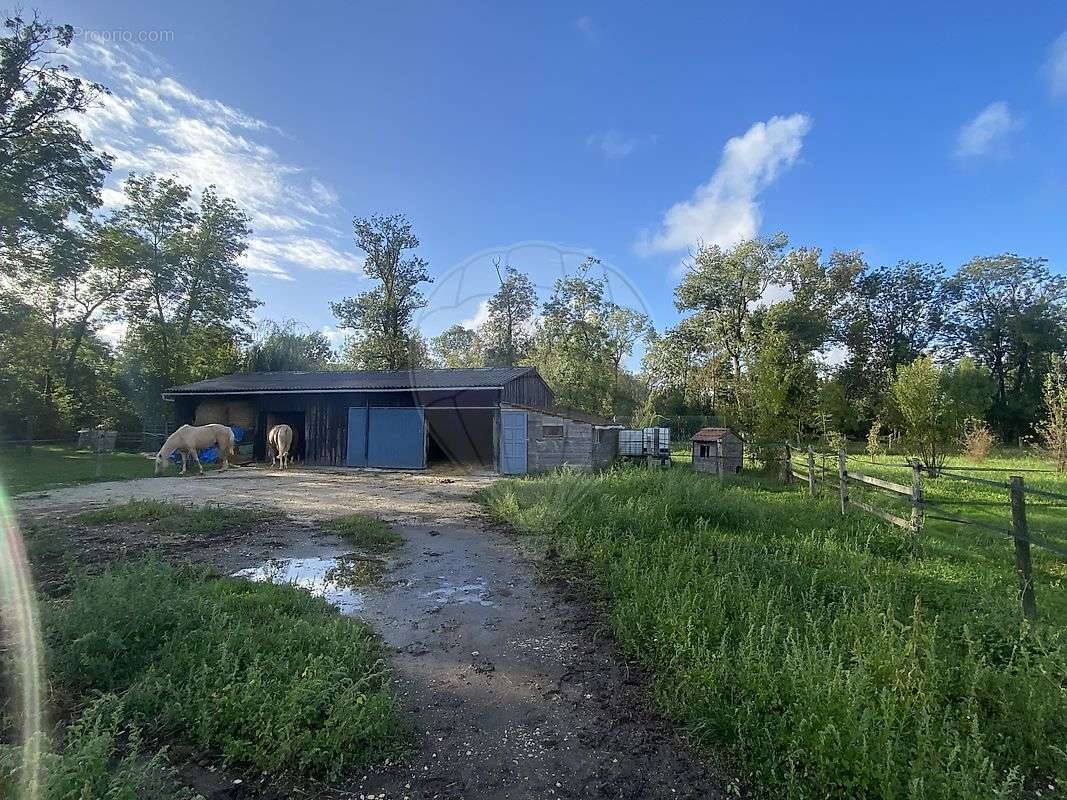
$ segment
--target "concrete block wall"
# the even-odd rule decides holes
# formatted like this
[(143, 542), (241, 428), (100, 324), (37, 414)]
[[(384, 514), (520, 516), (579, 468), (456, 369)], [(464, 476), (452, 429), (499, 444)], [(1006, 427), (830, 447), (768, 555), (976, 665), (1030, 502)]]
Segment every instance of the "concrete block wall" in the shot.
[[(528, 471), (533, 472), (545, 471), (566, 465), (588, 470), (593, 468), (594, 425), (536, 411), (529, 411), (527, 418), (527, 449)], [(562, 426), (564, 434), (560, 437), (545, 437), (543, 429), (546, 426)]]

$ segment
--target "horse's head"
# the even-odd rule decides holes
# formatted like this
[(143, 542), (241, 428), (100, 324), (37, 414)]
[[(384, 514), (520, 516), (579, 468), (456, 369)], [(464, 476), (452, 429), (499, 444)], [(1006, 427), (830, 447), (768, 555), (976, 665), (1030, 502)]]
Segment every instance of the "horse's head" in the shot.
[(168, 459), (161, 452), (153, 456), (147, 456), (154, 461), (155, 467), (154, 472), (155, 476), (160, 476), (166, 469)]

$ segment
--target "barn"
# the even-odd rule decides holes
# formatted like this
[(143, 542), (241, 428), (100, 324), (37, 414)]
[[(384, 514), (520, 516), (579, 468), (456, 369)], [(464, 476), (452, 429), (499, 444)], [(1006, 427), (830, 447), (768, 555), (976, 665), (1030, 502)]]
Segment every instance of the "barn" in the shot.
[(235, 373), (169, 389), (162, 396), (175, 404), (175, 422), (201, 425), (215, 422), (243, 427), (251, 444), (251, 457), (259, 462), (267, 458), (266, 433), (275, 424), (288, 423), (296, 432), (293, 454), (298, 462), (319, 466), (423, 469), (439, 464), (458, 464), (510, 474), (523, 474), (568, 465), (589, 469), (613, 462), (617, 453), (617, 427), (609, 421), (579, 412), (555, 407), (553, 393), (534, 367), (492, 367), (486, 368)]
[(740, 473), (743, 465), (744, 450), (743, 441), (735, 434), (727, 428), (706, 427), (698, 431), (692, 438), (692, 463), (695, 470), (714, 472), (720, 474)]

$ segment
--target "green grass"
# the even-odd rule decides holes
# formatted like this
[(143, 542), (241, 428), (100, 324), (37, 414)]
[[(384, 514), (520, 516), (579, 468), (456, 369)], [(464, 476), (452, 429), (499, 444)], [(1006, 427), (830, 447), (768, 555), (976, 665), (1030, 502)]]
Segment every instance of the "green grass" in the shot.
[(149, 477), (153, 474), (154, 463), (139, 454), (116, 452), (102, 454), (101, 459), (101, 476), (96, 478), (96, 454), (88, 451), (79, 451), (68, 445), (36, 445), (29, 454), (20, 448), (7, 446), (0, 448), (0, 481), (11, 494), (100, 481), (113, 481)]
[(121, 727), (134, 726), (154, 743), (178, 743), (221, 756), (228, 763), (278, 776), (330, 778), (399, 753), (407, 741), (376, 635), (363, 623), (340, 616), (329, 604), (294, 587), (219, 577), (202, 569), (170, 567), (146, 560), (113, 568), (98, 576), (80, 578), (67, 602), (52, 604), (45, 619), (50, 679), (61, 707), (79, 713), (101, 694), (114, 694)]
[(154, 530), (175, 534), (194, 534), (232, 532), (263, 524), (277, 516), (265, 511), (215, 506), (202, 506), (190, 507), (165, 501), (149, 499), (141, 500), (135, 499), (122, 503), (109, 505), (73, 515), (73, 521), (94, 525), (147, 523)]
[(1043, 620), (1035, 627), (1019, 622), (1010, 549), (928, 547), (922, 558), (913, 558), (900, 531), (856, 513), (841, 518), (832, 499), (814, 500), (751, 476), (725, 482), (679, 467), (672, 470), (619, 469), (600, 475), (565, 474), (495, 483), (480, 496), (496, 516), (524, 531), (551, 536), (561, 553), (592, 578), (606, 597), (614, 630), (624, 650), (651, 670), (655, 702), (716, 752), (730, 751), (740, 773), (767, 794), (803, 798), (945, 798), (1009, 796), (1034, 775), (1067, 780), (1067, 618), (1047, 613), (1062, 606), (1063, 585), (1045, 589)]
[(352, 514), (332, 519), (324, 523), (322, 527), (339, 534), (356, 546), (362, 549), (373, 552), (385, 552), (400, 544), (404, 540), (388, 524), (378, 519), (363, 514)]

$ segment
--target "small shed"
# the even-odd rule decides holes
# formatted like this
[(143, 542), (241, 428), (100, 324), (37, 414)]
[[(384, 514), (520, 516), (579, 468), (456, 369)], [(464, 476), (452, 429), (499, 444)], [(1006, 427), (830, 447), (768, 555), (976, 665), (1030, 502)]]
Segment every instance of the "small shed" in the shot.
[(721, 474), (741, 473), (744, 453), (743, 440), (727, 428), (706, 427), (698, 431), (692, 438), (692, 461), (694, 469)]

